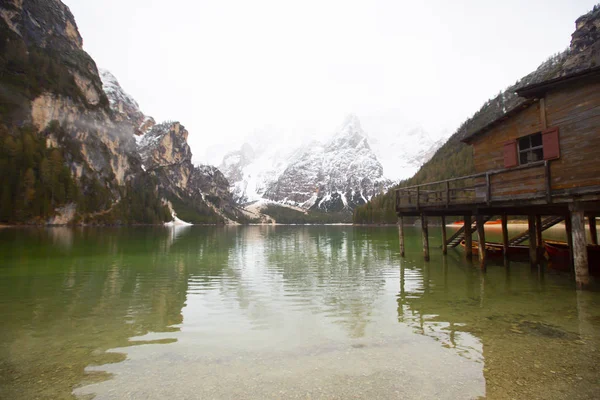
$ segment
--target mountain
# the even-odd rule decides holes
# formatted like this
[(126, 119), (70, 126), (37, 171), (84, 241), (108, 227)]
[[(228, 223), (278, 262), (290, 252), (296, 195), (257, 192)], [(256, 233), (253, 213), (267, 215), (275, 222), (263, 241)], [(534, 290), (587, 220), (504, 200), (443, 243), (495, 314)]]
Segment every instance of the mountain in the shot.
[(146, 132), (156, 124), (155, 120), (151, 117), (144, 115), (135, 99), (123, 90), (116, 77), (109, 71), (101, 68), (99, 71), (104, 91), (109, 101), (111, 110), (112, 109), (117, 120), (130, 122), (135, 128), (135, 134), (140, 135)]
[(363, 204), (374, 195), (381, 192), (390, 182), (383, 177), (383, 169), (369, 145), (367, 137), (355, 115), (350, 115), (335, 135), (324, 145), (315, 142), (295, 154), (284, 171), (265, 193), (266, 198), (287, 204), (296, 205), (304, 208), (330, 212), (334, 211), (351, 210), (358, 205)]
[[(593, 10), (575, 20), (576, 29), (572, 35), (571, 43), (568, 49), (550, 57), (535, 70), (489, 100), (471, 117), (461, 124), (454, 134), (439, 148), (432, 158), (423, 165), (411, 178), (402, 182), (397, 186), (408, 186), (474, 174), (472, 147), (460, 141), (470, 133), (476, 131), (521, 106), (526, 100), (516, 94), (518, 88), (575, 74), (600, 65), (600, 6), (595, 6)], [(394, 187), (386, 193), (373, 199), (367, 205), (354, 209), (354, 223), (396, 223), (397, 218), (395, 212)]]
[(220, 167), (231, 183), (231, 189), (237, 202), (242, 203), (265, 200), (313, 211), (332, 212), (348, 212), (358, 205), (363, 204), (374, 195), (379, 193), (392, 183), (383, 176), (383, 167), (370, 147), (368, 138), (355, 115), (350, 115), (336, 133), (324, 143), (315, 141), (295, 149), (284, 150), (275, 146), (265, 149), (256, 150), (247, 142), (240, 150), (226, 155)]
[(232, 220), (245, 221), (245, 214), (235, 204), (228, 190), (229, 183), (215, 167), (193, 165), (187, 140), (188, 132), (180, 123), (172, 122), (156, 125), (152, 118), (145, 116), (134, 99), (123, 90), (114, 76), (107, 71), (99, 72), (94, 61), (83, 49), (83, 42), (70, 9), (58, 0), (34, 0), (22, 1), (0, 0), (0, 98), (0, 223), (95, 223), (110, 224), (159, 223), (171, 220), (173, 211), (181, 218), (196, 222), (222, 223)]
[(393, 135), (387, 135), (383, 137), (376, 137), (370, 138), (370, 144), (374, 152), (384, 169), (384, 175), (391, 180), (396, 181), (408, 178), (416, 173), (421, 166), (430, 159), (443, 144), (446, 139), (434, 139), (426, 132), (421, 128), (417, 127), (409, 130), (404, 133), (400, 133)]

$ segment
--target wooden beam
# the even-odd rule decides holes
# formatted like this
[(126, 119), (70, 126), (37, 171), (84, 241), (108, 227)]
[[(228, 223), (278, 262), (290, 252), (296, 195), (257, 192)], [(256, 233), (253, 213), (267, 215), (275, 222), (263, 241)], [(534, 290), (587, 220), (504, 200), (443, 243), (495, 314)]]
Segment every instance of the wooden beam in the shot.
[(447, 253), (447, 235), (446, 224), (446, 220), (445, 216), (441, 216), (441, 220), (442, 240), (442, 252), (445, 256)]
[(485, 230), (483, 218), (482, 214), (477, 214), (476, 219), (478, 238), (479, 245), (478, 247), (478, 251), (480, 264), (480, 268), (485, 271), (486, 267), (486, 245)]
[[(451, 205), (447, 210), (444, 205), (433, 207), (425, 207), (422, 203), (419, 212), (415, 207), (409, 208), (402, 207), (397, 211), (405, 216), (419, 216), (423, 214), (430, 216), (442, 216), (440, 215), (450, 216), (472, 214), (479, 212), (484, 215), (500, 215), (504, 213), (508, 215), (526, 215), (530, 214), (553, 215), (567, 215), (568, 211), (568, 203), (554, 203), (548, 206), (543, 199), (541, 203), (537, 203), (527, 204), (521, 201), (519, 206), (514, 204), (496, 205), (489, 207), (482, 205), (477, 206), (465, 204), (459, 207)], [(600, 215), (600, 208), (596, 210), (586, 208), (586, 213)], [(589, 203), (596, 203), (594, 202), (585, 202), (581, 207), (588, 207)]]
[(575, 275), (576, 283), (578, 288), (584, 288), (588, 286), (590, 282), (588, 258), (586, 237), (584, 212), (575, 205), (571, 209), (571, 217), (572, 237)]
[(429, 253), (429, 248), (428, 231), (427, 218), (425, 215), (421, 215), (422, 232), (423, 248), (424, 260), (429, 262), (430, 258)]
[(590, 215), (589, 218), (589, 224), (591, 240), (591, 244), (598, 245), (598, 240), (596, 223), (596, 219), (595, 215)]
[(537, 256), (536, 260), (537, 258), (538, 264), (541, 260), (541, 256), (543, 255), (544, 251), (542, 236), (542, 216), (537, 214), (535, 218), (536, 232)]
[(399, 240), (400, 250), (400, 256), (403, 257), (405, 256), (405, 243), (404, 238), (405, 240), (404, 233), (403, 218), (401, 215), (398, 219)]
[(502, 214), (501, 216), (502, 228), (502, 235), (503, 253), (504, 259), (507, 260), (508, 258), (508, 250), (509, 246), (508, 241), (507, 216), (506, 214)]
[(570, 271), (574, 271), (573, 254), (573, 245), (572, 226), (572, 222), (570, 213), (568, 214), (565, 220), (565, 224), (566, 234), (569, 251), (569, 261)]
[(544, 165), (545, 177), (546, 199), (546, 203), (550, 204), (552, 203), (551, 172), (550, 165), (550, 161), (546, 160)]
[(465, 246), (465, 255), (467, 259), (471, 259), (472, 257), (472, 245), (471, 216), (469, 215), (464, 215), (463, 219), (464, 223)]
[(488, 206), (491, 205), (491, 200), (492, 202), (491, 195), (492, 197), (491, 186), (491, 181), (490, 174), (486, 174), (486, 203)]
[(536, 238), (535, 219), (535, 215), (529, 215), (528, 218), (529, 242), (529, 254), (530, 262), (531, 266), (536, 266), (538, 263)]

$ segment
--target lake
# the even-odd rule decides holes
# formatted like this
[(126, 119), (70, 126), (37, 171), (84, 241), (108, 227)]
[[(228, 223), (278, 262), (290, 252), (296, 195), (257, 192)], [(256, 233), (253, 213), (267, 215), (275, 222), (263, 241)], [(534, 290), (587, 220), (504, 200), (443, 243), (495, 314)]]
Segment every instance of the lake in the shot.
[(508, 268), (492, 262), (484, 273), (479, 270), (477, 260), (465, 261), (462, 249), (450, 249), (446, 257), (441, 256), (439, 228), (430, 226), (431, 262), (424, 262), (419, 229), (406, 227), (406, 258), (399, 258), (398, 230), (394, 227), (313, 226), (269, 226), (193, 227), (172, 228), (154, 227), (110, 228), (0, 228), (0, 399), (97, 399), (226, 398), (230, 399), (349, 398), (469, 399), (474, 398), (580, 399), (600, 398), (600, 292), (576, 291), (572, 275), (531, 267), (526, 263), (511, 263)]

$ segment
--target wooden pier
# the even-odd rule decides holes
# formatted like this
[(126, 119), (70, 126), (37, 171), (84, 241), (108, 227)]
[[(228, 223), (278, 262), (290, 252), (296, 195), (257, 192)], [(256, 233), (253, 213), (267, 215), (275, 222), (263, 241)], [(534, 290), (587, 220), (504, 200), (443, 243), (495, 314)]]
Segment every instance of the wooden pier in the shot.
[[(486, 268), (486, 243), (484, 223), (493, 216), (501, 216), (503, 254), (508, 259), (510, 246), (529, 241), (529, 260), (532, 265), (539, 264), (544, 246), (542, 236), (544, 230), (564, 221), (572, 262), (578, 287), (589, 285), (589, 267), (585, 225), (589, 223), (592, 244), (597, 244), (596, 216), (600, 214), (600, 160), (598, 153), (600, 146), (600, 67), (525, 87), (516, 92), (523, 98), (514, 108), (467, 134), (463, 141), (472, 146), (476, 174), (468, 176), (396, 189), (396, 211), (399, 218), (401, 254), (404, 253), (403, 217), (408, 216), (420, 217), (423, 234), (423, 250), (425, 259), (429, 260), (428, 217), (442, 217), (443, 252), (465, 240), (465, 257), (472, 258), (472, 233), (477, 233), (479, 246), (478, 255), (481, 268)], [(509, 238), (507, 224), (508, 216), (523, 216), (528, 222), (528, 230), (513, 238)], [(445, 223), (450, 216), (457, 216), (464, 221), (463, 227), (451, 237), (447, 239)]]

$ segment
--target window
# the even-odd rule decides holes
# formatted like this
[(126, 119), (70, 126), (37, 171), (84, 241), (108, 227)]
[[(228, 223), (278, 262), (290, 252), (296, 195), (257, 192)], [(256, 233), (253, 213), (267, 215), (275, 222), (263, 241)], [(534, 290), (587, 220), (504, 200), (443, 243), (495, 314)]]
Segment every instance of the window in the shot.
[(544, 158), (543, 149), (542, 134), (543, 133), (539, 132), (534, 134), (520, 138), (518, 140), (519, 163), (521, 165), (543, 160)]
[(541, 132), (526, 136), (507, 142), (503, 145), (504, 167), (508, 168), (544, 160), (551, 160), (560, 158), (560, 152), (559, 129), (555, 127)]

